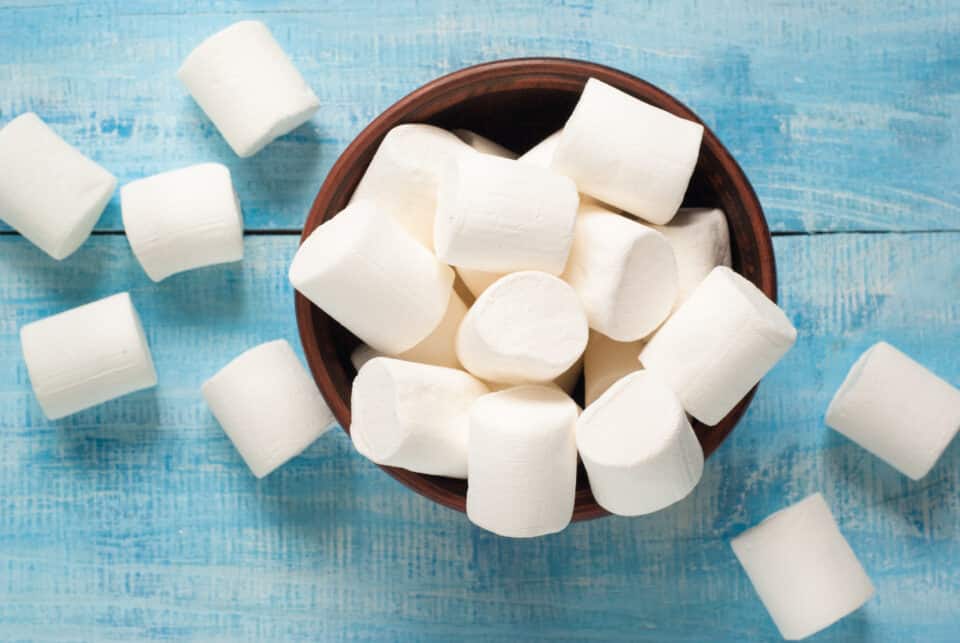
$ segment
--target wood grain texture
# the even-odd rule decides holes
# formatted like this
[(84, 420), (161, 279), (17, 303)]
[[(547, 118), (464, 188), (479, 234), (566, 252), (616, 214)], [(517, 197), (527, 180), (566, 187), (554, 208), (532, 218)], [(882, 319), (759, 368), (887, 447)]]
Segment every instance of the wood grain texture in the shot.
[[(284, 273), (297, 243), (293, 236), (248, 236), (244, 263), (183, 274), (154, 287), (143, 275), (121, 236), (97, 236), (81, 249), (76, 261), (55, 265), (18, 237), (0, 237), (0, 640), (367, 640), (371, 641), (606, 640), (638, 641), (777, 640), (776, 633), (726, 542), (773, 511), (821, 489), (878, 589), (868, 606), (817, 638), (823, 641), (955, 641), (960, 569), (960, 440), (925, 480), (914, 483), (822, 425), (825, 407), (853, 359), (877, 338), (889, 340), (957, 385), (960, 381), (960, 298), (960, 265), (954, 259), (960, 233), (781, 236), (774, 241), (781, 273), (781, 302), (801, 332), (798, 344), (764, 381), (743, 423), (707, 463), (703, 482), (690, 498), (666, 511), (638, 519), (610, 518), (574, 525), (562, 534), (532, 541), (503, 540), (471, 526), (463, 516), (412, 494), (354, 452), (342, 431), (330, 432), (297, 459), (262, 481), (255, 481), (207, 411), (197, 387), (245, 347), (281, 336), (296, 341), (291, 292)], [(42, 419), (20, 357), (17, 330), (22, 324), (73, 305), (127, 288), (141, 312), (162, 384), (53, 424)]]

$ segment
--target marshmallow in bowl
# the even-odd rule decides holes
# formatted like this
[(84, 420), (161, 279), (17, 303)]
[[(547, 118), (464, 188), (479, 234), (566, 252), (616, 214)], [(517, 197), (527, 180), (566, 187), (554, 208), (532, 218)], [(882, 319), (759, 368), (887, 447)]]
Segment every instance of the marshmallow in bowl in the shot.
[(413, 348), (436, 329), (449, 308), (454, 273), (411, 236), (392, 218), (367, 201), (356, 201), (314, 230), (297, 251), (290, 268), (289, 277), (293, 287), (368, 345), (385, 354), (396, 355)]
[(704, 127), (655, 107), (592, 77), (587, 82), (580, 99), (560, 135), (551, 166), (554, 171), (572, 178), (580, 191), (655, 224), (665, 224), (671, 220), (680, 206), (697, 162)]
[(368, 200), (395, 219), (405, 230), (427, 248), (433, 251), (434, 217), (437, 204), (437, 189), (443, 171), (454, 162), (457, 155), (472, 149), (451, 132), (427, 124), (405, 124), (394, 127), (386, 134), (352, 196), (350, 201)]
[(243, 222), (241, 209), (233, 186), (229, 169), (219, 163), (205, 163), (162, 173), (126, 184), (121, 190), (122, 217), (126, 234), (134, 254), (149, 277), (157, 282), (177, 273), (197, 268), (242, 260), (243, 254)]
[(707, 425), (716, 425), (779, 360), (795, 343), (797, 332), (783, 311), (752, 283), (727, 267), (719, 266), (713, 270), (652, 337), (640, 353), (640, 361), (644, 367), (661, 377), (677, 395), (688, 413)]
[(638, 340), (652, 333), (669, 315), (677, 295), (677, 266), (671, 246), (663, 235), (650, 227), (614, 213), (593, 202), (582, 204), (576, 220), (574, 241), (563, 278), (577, 291), (587, 315), (590, 327), (618, 341), (626, 342)]
[(475, 299), (479, 297), (487, 288), (504, 275), (499, 273), (488, 272), (461, 267), (457, 267), (456, 271)]
[(24, 113), (0, 128), (0, 218), (31, 242), (56, 260), (64, 259), (76, 251), (88, 237), (115, 190), (116, 178), (65, 141), (34, 113)]
[(726, 216), (722, 210), (705, 208), (681, 208), (669, 224), (661, 226), (651, 226), (665, 236), (675, 254), (678, 271), (678, 294), (676, 306), (680, 305), (708, 274), (715, 267), (719, 265), (731, 267), (731, 255), (728, 226)]
[(247, 157), (254, 155), (273, 140), (291, 131), (309, 120), (319, 107), (319, 100), (266, 26), (260, 21), (240, 21), (207, 38), (190, 53), (177, 73), (179, 79), (238, 156)]
[(467, 477), (468, 411), (476, 399), (489, 392), (483, 382), (460, 370), (377, 356), (363, 365), (353, 382), (351, 435), (355, 446), (360, 453), (378, 464), (401, 467), (415, 472), (459, 478)]
[(476, 400), (470, 411), (468, 454), (468, 483), (466, 505), (467, 516), (475, 524), (498, 535), (510, 537), (534, 537), (562, 531), (571, 521), (575, 500), (577, 457), (574, 430), (579, 409), (571, 398), (554, 386), (524, 385), (488, 394)]
[(879, 342), (866, 351), (851, 368), (844, 382), (833, 398), (826, 413), (826, 424), (844, 435), (914, 480), (918, 480), (927, 475), (960, 429), (960, 390), (886, 342)]
[(576, 434), (577, 446), (587, 472), (593, 494), (600, 505), (612, 513), (629, 516), (643, 515), (660, 510), (686, 497), (695, 487), (702, 475), (704, 456), (697, 438), (678, 399), (658, 377), (648, 371), (637, 371), (623, 377), (586, 408), (577, 423)]
[(311, 377), (285, 339), (262, 344), (241, 354), (202, 385), (202, 394), (211, 411), (254, 475), (261, 479), (300, 453), (335, 424), (335, 420)]
[(357, 372), (368, 362), (377, 357), (383, 357), (384, 355), (380, 352), (365, 344), (360, 344), (351, 352), (350, 359), (352, 364)]
[(589, 405), (601, 395), (613, 384), (624, 376), (640, 369), (638, 356), (646, 341), (640, 340), (629, 342), (618, 342), (596, 331), (591, 331), (583, 359), (584, 387), (584, 404)]
[(519, 157), (520, 161), (538, 166), (544, 168), (550, 168), (552, 164), (555, 151), (559, 141), (562, 130), (558, 130), (546, 138)]
[(855, 554), (840, 531), (828, 506), (821, 494), (816, 493), (793, 505), (775, 513), (731, 541), (732, 548), (753, 586), (784, 639), (799, 640), (811, 636), (861, 607), (875, 593), (872, 584)]
[(36, 397), (46, 417), (55, 420), (130, 393), (155, 386), (157, 378), (149, 348), (140, 319), (128, 293), (120, 293), (23, 326), (20, 333), (23, 356)]
[(488, 288), (467, 312), (458, 332), (457, 351), (461, 364), (471, 373), (482, 379), (501, 383), (548, 382), (560, 376), (580, 358), (588, 340), (587, 320), (576, 293), (570, 286), (558, 278), (543, 272), (521, 271), (503, 277)]
[(499, 273), (523, 270), (537, 270), (557, 275), (563, 271), (571, 245), (579, 198), (572, 180), (531, 164), (472, 152), (458, 155), (455, 162), (444, 174), (438, 191), (434, 233), (435, 250), (440, 259), (454, 266)]
[(452, 132), (465, 143), (478, 152), (509, 159), (517, 159), (517, 154), (488, 138), (467, 129), (456, 129)]

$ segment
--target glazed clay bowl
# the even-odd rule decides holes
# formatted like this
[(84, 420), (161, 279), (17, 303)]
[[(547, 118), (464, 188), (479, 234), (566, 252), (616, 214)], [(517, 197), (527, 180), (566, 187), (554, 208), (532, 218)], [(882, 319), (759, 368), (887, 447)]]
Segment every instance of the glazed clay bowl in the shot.
[[(382, 139), (392, 127), (405, 123), (428, 123), (448, 129), (467, 128), (521, 153), (564, 125), (589, 77), (595, 77), (670, 113), (702, 123), (694, 112), (659, 88), (626, 73), (592, 63), (567, 59), (531, 58), (491, 62), (460, 70), (428, 83), (397, 102), (366, 127), (346, 149), (330, 171), (309, 212), (302, 239), (345, 207)], [(705, 128), (700, 155), (684, 205), (722, 208), (728, 219), (734, 269), (758, 286), (771, 300), (776, 300), (776, 272), (772, 243), (760, 203), (740, 167), (709, 128)], [(360, 341), (298, 293), (295, 304), (302, 344), (314, 378), (341, 426), (349, 433), (351, 385), (356, 372), (349, 357)], [(383, 470), (414, 491), (442, 505), (465, 512), (466, 481), (426, 475), (386, 466)], [(707, 457), (718, 447), (742, 417), (753, 396), (753, 390), (717, 426), (709, 427), (694, 422), (694, 428)], [(574, 520), (583, 520), (608, 515), (595, 501), (581, 466), (578, 475)], [(577, 393), (582, 397), (582, 382)]]

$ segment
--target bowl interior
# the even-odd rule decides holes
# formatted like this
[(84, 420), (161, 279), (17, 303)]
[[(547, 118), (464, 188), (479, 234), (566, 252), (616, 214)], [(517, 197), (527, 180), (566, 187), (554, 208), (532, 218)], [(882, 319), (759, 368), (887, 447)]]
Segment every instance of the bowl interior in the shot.
[[(588, 77), (594, 76), (673, 114), (701, 122), (693, 112), (658, 88), (627, 74), (595, 64), (563, 59), (520, 59), (479, 65), (440, 78), (408, 95), (371, 123), (345, 151), (330, 172), (313, 205), (304, 230), (304, 236), (345, 207), (384, 135), (394, 126), (404, 123), (428, 123), (449, 129), (468, 128), (521, 154), (564, 125)], [(700, 156), (684, 202), (686, 206), (721, 208), (726, 214), (730, 230), (733, 267), (776, 300), (776, 276), (771, 240), (758, 199), (738, 165), (709, 129), (705, 130)], [(355, 373), (349, 356), (360, 341), (298, 293), (296, 305), (302, 343), (315, 379), (342, 427), (349, 428), (351, 383)], [(412, 489), (448, 507), (465, 511), (466, 481), (419, 474), (391, 467), (382, 468)], [(707, 457), (715, 450), (739, 420), (753, 396), (753, 391), (714, 428), (694, 421), (695, 430)], [(581, 465), (579, 472), (574, 520), (589, 519), (607, 514), (594, 500)], [(582, 381), (574, 394), (582, 405)]]

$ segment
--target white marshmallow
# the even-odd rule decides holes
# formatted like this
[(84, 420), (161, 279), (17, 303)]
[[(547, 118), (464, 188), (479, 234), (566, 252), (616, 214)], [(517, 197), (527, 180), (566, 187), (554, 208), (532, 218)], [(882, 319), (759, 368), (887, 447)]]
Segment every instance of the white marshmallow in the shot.
[(831, 402), (826, 414), (826, 424), (844, 435), (914, 480), (918, 480), (927, 475), (960, 429), (960, 391), (888, 343), (879, 342), (866, 351), (855, 363)]
[(660, 233), (635, 221), (611, 212), (599, 204), (582, 204), (576, 221), (574, 242), (563, 277), (576, 291), (587, 314), (590, 327), (618, 341), (624, 342), (638, 340), (652, 333), (669, 315), (677, 295), (677, 265), (670, 245)]
[(128, 293), (120, 293), (46, 318), (23, 326), (20, 331), (23, 356), (36, 397), (46, 417), (55, 420), (130, 393), (155, 386), (157, 378), (148, 344), (140, 320)]
[(442, 264), (427, 250), (409, 235), (390, 217), (377, 210), (371, 202), (359, 201), (351, 204), (332, 219), (319, 226), (301, 246), (293, 260), (289, 274), (290, 281), (297, 290), (367, 344), (386, 354), (399, 354), (416, 346), (435, 330), (448, 310), (454, 274), (450, 267)]
[(475, 402), (470, 411), (468, 482), (466, 508), (468, 517), (474, 524), (502, 536), (513, 537), (534, 537), (562, 531), (571, 521), (575, 501), (577, 456), (574, 433), (579, 408), (568, 396), (555, 387), (527, 385), (485, 395)]
[(581, 191), (653, 223), (662, 224), (669, 222), (681, 204), (698, 158), (703, 131), (702, 125), (678, 117), (644, 102), (592, 77), (587, 82), (583, 92), (559, 139), (553, 158), (552, 169), (573, 179)]
[(457, 339), (457, 354), (464, 368), (482, 379), (506, 383), (547, 382), (561, 375), (576, 362), (583, 353), (588, 337), (587, 321), (575, 292), (560, 279), (542, 272), (524, 271), (509, 274), (496, 282), (481, 295), (467, 313), (460, 327)]
[(311, 377), (286, 340), (278, 340), (259, 345), (241, 354), (202, 385), (202, 393), (210, 409), (254, 475), (261, 479), (300, 453), (335, 424), (335, 420)]
[(667, 226), (651, 226), (664, 235), (674, 251), (678, 270), (678, 295), (675, 307), (679, 306), (709, 273), (715, 267), (719, 265), (731, 267), (731, 253), (727, 220), (721, 209), (682, 208)]
[(229, 169), (218, 163), (205, 163), (163, 173), (128, 183), (121, 190), (122, 215), (125, 231), (133, 252), (149, 277), (156, 283), (176, 273), (202, 267), (241, 260), (243, 256), (243, 220), (239, 202), (234, 190)]
[(457, 155), (472, 149), (454, 134), (433, 126), (421, 124), (404, 124), (391, 129), (380, 144), (365, 173), (354, 192), (351, 201), (370, 200), (381, 210), (389, 214), (415, 238), (432, 252), (434, 248), (433, 237), (438, 185), (442, 174), (454, 161)]
[(457, 267), (456, 270), (461, 279), (473, 296), (475, 298), (479, 297), (490, 285), (505, 275), (498, 273), (488, 272), (461, 267)]
[(576, 434), (577, 446), (587, 472), (593, 494), (599, 504), (612, 513), (629, 516), (643, 515), (660, 510), (683, 499), (694, 489), (702, 476), (704, 457), (700, 445), (677, 398), (659, 378), (647, 371), (638, 371), (622, 377), (586, 409), (577, 422)]
[(797, 332), (781, 309), (749, 281), (728, 268), (720, 266), (715, 268), (647, 343), (639, 355), (644, 367), (662, 377), (677, 395), (688, 413), (707, 425), (715, 425), (743, 398), (794, 344)]
[(553, 161), (553, 157), (561, 136), (563, 130), (559, 130), (546, 138), (522, 155), (517, 159), (523, 162), (532, 164), (545, 169), (549, 169)]
[(488, 392), (488, 388), (479, 380), (460, 370), (382, 357), (371, 359), (362, 367), (353, 382), (351, 435), (356, 448), (364, 456), (379, 464), (400, 467), (421, 473), (459, 478), (467, 477), (468, 410), (475, 400)]
[(350, 358), (354, 367), (357, 372), (369, 361), (377, 357), (383, 357), (384, 355), (380, 352), (365, 344), (359, 344), (352, 352)]
[(582, 355), (576, 362), (560, 375), (554, 379), (554, 383), (562, 390), (569, 395), (572, 395), (583, 371), (584, 359)]
[(251, 157), (275, 139), (295, 129), (310, 119), (319, 107), (319, 100), (266, 26), (260, 21), (240, 21), (207, 38), (190, 53), (177, 73), (179, 79), (238, 156)]
[(490, 272), (503, 273), (518, 270), (539, 270), (557, 275), (563, 271), (571, 245), (579, 198), (571, 180), (530, 164), (481, 154), (458, 154), (456, 161), (440, 182), (434, 232), (434, 241), (437, 255), (448, 264)]
[(631, 342), (618, 342), (596, 331), (591, 331), (583, 359), (584, 367), (584, 402), (589, 405), (598, 398), (612, 385), (624, 376), (640, 369), (638, 356), (646, 341), (642, 340)]
[(61, 260), (72, 254), (88, 237), (115, 190), (116, 178), (62, 139), (35, 114), (26, 112), (0, 128), (0, 218), (55, 260)]
[(505, 147), (487, 138), (467, 129), (456, 129), (452, 132), (464, 142), (478, 152), (508, 159), (516, 159), (518, 155)]
[(859, 608), (874, 594), (874, 588), (856, 556), (840, 531), (822, 495), (817, 493), (787, 508), (777, 512), (731, 541), (732, 548), (764, 605), (785, 640), (799, 640), (811, 636)]

